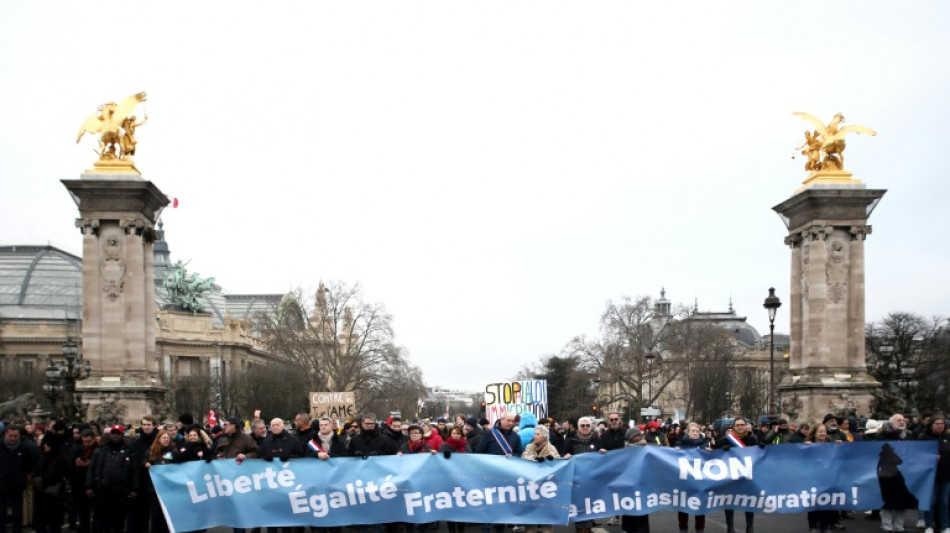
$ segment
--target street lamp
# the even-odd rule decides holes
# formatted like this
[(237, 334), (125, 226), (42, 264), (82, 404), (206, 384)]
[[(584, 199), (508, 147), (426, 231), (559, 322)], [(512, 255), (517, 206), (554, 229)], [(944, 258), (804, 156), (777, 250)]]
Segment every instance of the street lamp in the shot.
[(43, 389), (50, 401), (54, 411), (59, 413), (60, 417), (68, 421), (80, 421), (84, 418), (83, 405), (75, 387), (77, 381), (85, 379), (91, 374), (91, 366), (88, 361), (83, 361), (79, 353), (78, 345), (72, 341), (71, 337), (67, 337), (67, 341), (62, 346), (62, 353), (65, 361), (54, 362), (49, 356), (46, 372), (47, 383), (43, 385)]
[(648, 367), (648, 374), (649, 384), (648, 389), (649, 407), (652, 408), (652, 367), (654, 360), (656, 356), (653, 352), (647, 352), (645, 355), (645, 359), (647, 363)]
[(775, 384), (774, 357), (774, 323), (777, 311), (781, 305), (781, 301), (775, 294), (775, 288), (769, 288), (769, 295), (765, 300), (763, 306), (767, 309), (770, 325), (770, 374), (769, 397), (769, 407), (770, 411), (769, 415), (772, 420), (778, 416), (778, 409), (774, 402)]

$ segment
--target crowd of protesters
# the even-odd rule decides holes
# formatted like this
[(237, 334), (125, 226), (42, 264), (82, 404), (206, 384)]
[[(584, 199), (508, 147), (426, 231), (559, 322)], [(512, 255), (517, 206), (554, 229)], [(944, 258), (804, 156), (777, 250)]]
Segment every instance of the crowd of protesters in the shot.
[[(507, 414), (491, 425), (488, 420), (458, 415), (452, 420), (419, 419), (409, 424), (397, 416), (381, 421), (371, 414), (342, 422), (326, 418), (312, 419), (303, 412), (287, 423), (282, 419), (244, 421), (231, 417), (214, 426), (197, 424), (191, 414), (182, 414), (177, 421), (160, 423), (151, 414), (143, 417), (136, 428), (58, 422), (34, 427), (19, 419), (3, 427), (4, 442), (0, 449), (0, 533), (6, 533), (8, 521), (14, 533), (21, 533), (24, 525), (32, 524), (37, 533), (61, 533), (63, 528), (80, 533), (167, 533), (167, 527), (148, 470), (154, 465), (196, 461), (233, 460), (239, 464), (250, 458), (285, 461), (296, 458), (370, 457), (386, 455), (478, 453), (511, 456), (539, 462), (567, 459), (582, 453), (604, 453), (625, 447), (656, 446), (706, 450), (789, 444), (845, 444), (865, 440), (938, 440), (939, 455), (932, 511), (922, 512), (917, 527), (928, 533), (949, 533), (948, 508), (950, 497), (950, 438), (942, 414), (921, 420), (896, 414), (885, 420), (841, 418), (829, 414), (820, 422), (794, 425), (783, 419), (757, 424), (745, 418), (724, 419), (708, 425), (670, 420), (636, 425), (612, 411), (604, 420), (585, 416), (576, 421)], [(906, 511), (918, 509), (919, 504), (907, 490), (889, 492), (882, 487), (883, 509), (866, 512), (869, 519), (880, 519), (884, 532), (904, 532)], [(840, 520), (855, 518), (854, 512), (814, 511), (807, 513), (809, 533), (846, 529)], [(624, 533), (649, 533), (649, 515), (628, 515), (610, 518), (607, 525), (619, 525)], [(431, 524), (385, 524), (386, 532), (428, 530)], [(552, 533), (552, 525), (514, 526), (515, 531)], [(677, 519), (680, 532), (689, 532), (690, 515), (680, 512)], [(589, 520), (574, 523), (578, 533), (590, 533), (596, 523)], [(463, 533), (469, 523), (447, 522), (450, 533)], [(726, 510), (727, 533), (735, 533), (734, 511)], [(745, 512), (746, 533), (754, 533), (754, 513)], [(507, 525), (483, 524), (480, 530), (504, 533)], [(694, 531), (705, 530), (705, 515), (693, 516)]]

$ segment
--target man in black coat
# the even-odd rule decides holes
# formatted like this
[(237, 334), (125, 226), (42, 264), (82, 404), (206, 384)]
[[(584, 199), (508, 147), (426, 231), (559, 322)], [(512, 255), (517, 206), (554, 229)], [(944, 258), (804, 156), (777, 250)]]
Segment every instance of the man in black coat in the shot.
[(23, 493), (26, 487), (27, 477), (32, 471), (35, 463), (35, 458), (26, 446), (21, 438), (21, 427), (14, 425), (5, 427), (3, 443), (0, 447), (0, 532), (6, 533), (7, 509), (11, 509), (12, 529), (14, 533), (21, 533), (23, 521)]
[(623, 426), (621, 415), (617, 412), (610, 412), (607, 419), (608, 425), (606, 430), (600, 434), (601, 447), (607, 450), (611, 450), (623, 448), (625, 444), (625, 436), (627, 428)]
[(397, 446), (399, 448), (408, 441), (408, 435), (403, 432), (403, 425), (401, 417), (392, 417), (389, 422), (389, 426), (383, 430), (383, 434), (393, 440)]
[(398, 448), (393, 440), (385, 436), (377, 430), (375, 414), (366, 414), (361, 419), (359, 433), (351, 437), (349, 444), (348, 455), (352, 456), (365, 457), (380, 455), (396, 455)]
[(275, 418), (271, 421), (270, 428), (271, 433), (264, 440), (261, 446), (261, 456), (267, 461), (272, 461), (275, 457), (282, 461), (286, 461), (293, 457), (298, 457), (302, 456), (300, 444), (296, 436), (286, 430), (282, 419)]
[(86, 480), (87, 497), (95, 498), (95, 520), (103, 533), (123, 533), (129, 502), (137, 498), (138, 485), (130, 449), (124, 438), (124, 427), (119, 424), (111, 426), (105, 444), (97, 447), (92, 457)]
[[(136, 467), (135, 474), (138, 478), (137, 486), (146, 486), (144, 477), (149, 475), (148, 470), (142, 467), (148, 457), (149, 450), (158, 433), (156, 419), (151, 415), (146, 415), (141, 418), (139, 436), (130, 442), (129, 447), (133, 463)], [(148, 498), (138, 498), (130, 502), (127, 524), (127, 533), (147, 533), (149, 529), (149, 520), (150, 516)]]
[(80, 438), (80, 446), (74, 449), (70, 457), (69, 483), (73, 494), (75, 508), (77, 529), (78, 533), (90, 533), (90, 521), (92, 508), (91, 501), (86, 496), (85, 489), (87, 476), (92, 457), (98, 446), (94, 432), (89, 428), (81, 429)]

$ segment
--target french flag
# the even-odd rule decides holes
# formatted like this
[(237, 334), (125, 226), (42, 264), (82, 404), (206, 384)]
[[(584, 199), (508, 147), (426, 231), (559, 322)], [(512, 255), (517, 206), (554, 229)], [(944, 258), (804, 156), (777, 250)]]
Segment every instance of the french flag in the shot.
[(746, 444), (733, 433), (728, 433), (725, 438), (734, 446), (742, 448), (746, 447)]
[(315, 439), (311, 439), (308, 443), (308, 447), (314, 452), (325, 452)]

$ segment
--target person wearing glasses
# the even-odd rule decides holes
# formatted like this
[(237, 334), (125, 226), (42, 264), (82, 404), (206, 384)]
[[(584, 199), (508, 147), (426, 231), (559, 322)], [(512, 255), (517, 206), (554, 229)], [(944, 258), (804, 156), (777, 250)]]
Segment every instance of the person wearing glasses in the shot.
[[(609, 412), (607, 416), (607, 427), (600, 435), (601, 446), (607, 451), (624, 448), (626, 443), (626, 429), (622, 423), (622, 418), (618, 412)], [(612, 526), (620, 524), (620, 519), (618, 516), (613, 516), (608, 520), (607, 525)]]
[[(716, 443), (716, 448), (719, 449), (727, 450), (733, 447), (747, 447), (756, 446), (760, 443), (752, 431), (753, 429), (746, 418), (738, 417), (734, 421), (732, 428), (727, 430), (723, 436)], [(727, 533), (735, 533), (734, 522), (734, 509), (726, 509), (725, 514)], [(746, 533), (753, 533), (753, 528), (754, 512), (745, 512), (746, 524)]]
[[(593, 422), (591, 418), (587, 417), (582, 417), (578, 420), (577, 427), (577, 432), (566, 440), (562, 456), (566, 459), (570, 459), (572, 456), (585, 453), (598, 452), (603, 454), (607, 451), (603, 446), (599, 438), (593, 430)], [(592, 520), (582, 520), (575, 523), (576, 533), (592, 533), (592, 529), (594, 524)]]
[(601, 433), (600, 438), (603, 448), (608, 450), (620, 449), (624, 447), (625, 441), (626, 428), (623, 424), (620, 414), (616, 412), (610, 412), (607, 418), (607, 429)]
[(360, 418), (360, 429), (359, 433), (352, 436), (349, 443), (348, 455), (356, 457), (364, 457), (383, 455), (396, 455), (399, 450), (393, 440), (385, 436), (377, 430), (376, 418), (374, 414), (366, 414)]

